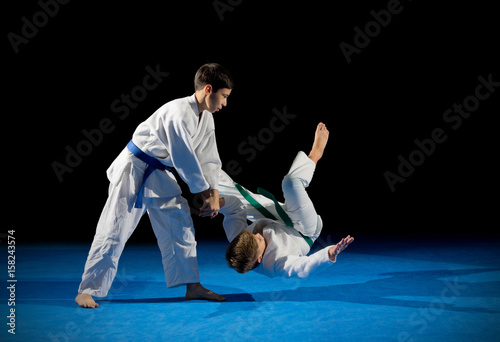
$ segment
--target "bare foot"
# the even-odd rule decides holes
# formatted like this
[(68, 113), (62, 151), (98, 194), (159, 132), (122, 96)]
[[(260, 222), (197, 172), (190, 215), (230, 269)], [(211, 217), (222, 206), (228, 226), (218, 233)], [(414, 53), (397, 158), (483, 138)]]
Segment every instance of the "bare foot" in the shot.
[(199, 283), (191, 283), (186, 285), (186, 299), (190, 300), (201, 299), (209, 300), (214, 301), (225, 301), (225, 297), (221, 295), (215, 293), (205, 288)]
[(329, 131), (327, 129), (325, 124), (321, 123), (319, 123), (316, 130), (315, 135), (313, 146), (310, 153), (308, 157), (312, 160), (317, 164), (317, 163), (322, 156), (328, 140), (329, 135)]
[(79, 293), (75, 299), (75, 301), (80, 307), (87, 308), (95, 308), (99, 307), (99, 304), (94, 301), (91, 295), (81, 293), (80, 295)]

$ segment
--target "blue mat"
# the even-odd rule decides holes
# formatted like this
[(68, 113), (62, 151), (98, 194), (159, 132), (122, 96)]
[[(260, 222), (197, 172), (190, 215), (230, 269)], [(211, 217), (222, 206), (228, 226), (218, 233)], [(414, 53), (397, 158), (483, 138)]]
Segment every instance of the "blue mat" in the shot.
[(198, 256), (202, 285), (227, 297), (227, 302), (189, 301), (184, 300), (185, 288), (166, 289), (158, 247), (154, 244), (127, 245), (120, 261), (117, 277), (107, 298), (97, 299), (101, 306), (96, 310), (78, 308), (74, 301), (89, 245), (19, 245), (16, 250), (15, 335), (9, 333), (8, 282), (3, 285), (1, 341), (129, 341), (142, 339), (160, 341), (237, 341), (241, 340), (338, 341), (498, 341), (500, 334), (500, 242), (436, 241), (376, 240), (359, 238), (340, 256), (338, 262), (326, 271), (304, 279), (271, 279), (255, 273), (241, 275), (226, 267), (224, 259), (225, 241), (198, 241)]

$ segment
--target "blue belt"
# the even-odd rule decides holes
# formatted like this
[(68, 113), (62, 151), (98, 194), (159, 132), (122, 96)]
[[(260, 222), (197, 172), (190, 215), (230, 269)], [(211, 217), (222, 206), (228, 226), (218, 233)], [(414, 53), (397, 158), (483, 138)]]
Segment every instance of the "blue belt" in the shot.
[(141, 150), (134, 144), (131, 139), (127, 146), (127, 147), (133, 155), (148, 165), (144, 173), (141, 187), (136, 199), (135, 204), (135, 208), (142, 208), (143, 204), (143, 196), (145, 183), (147, 179), (152, 172), (157, 169), (162, 170), (168, 170), (173, 173), (173, 170), (167, 166), (163, 164), (155, 158), (148, 155)]

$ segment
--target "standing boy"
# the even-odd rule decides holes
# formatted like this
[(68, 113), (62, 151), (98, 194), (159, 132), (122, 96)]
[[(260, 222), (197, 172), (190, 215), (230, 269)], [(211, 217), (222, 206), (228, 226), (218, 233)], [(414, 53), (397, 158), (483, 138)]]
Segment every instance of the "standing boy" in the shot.
[(109, 196), (98, 223), (95, 236), (86, 263), (76, 301), (81, 307), (92, 308), (98, 307), (92, 296), (103, 297), (107, 295), (117, 271), (118, 262), (126, 242), (135, 229), (142, 215), (147, 211), (161, 252), (167, 288), (186, 285), (186, 298), (222, 301), (226, 298), (204, 288), (200, 283), (199, 279), (193, 223), (187, 201), (181, 195), (181, 190), (172, 171), (174, 167), (179, 176), (188, 186), (192, 193), (201, 193), (204, 201), (201, 210), (204, 216), (216, 216), (219, 209), (219, 175), (221, 164), (216, 145), (213, 114), (227, 105), (227, 99), (233, 87), (232, 77), (226, 69), (215, 63), (201, 66), (195, 76), (195, 93), (191, 96), (170, 101), (161, 107), (145, 121), (138, 126), (127, 146), (109, 167), (107, 174), (110, 181)]

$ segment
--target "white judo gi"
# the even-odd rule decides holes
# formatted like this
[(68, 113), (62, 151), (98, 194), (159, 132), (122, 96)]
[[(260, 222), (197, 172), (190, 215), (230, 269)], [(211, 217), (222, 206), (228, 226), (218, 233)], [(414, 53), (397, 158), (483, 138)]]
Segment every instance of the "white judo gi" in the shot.
[[(330, 266), (334, 263), (329, 259), (328, 251), (332, 246), (326, 247), (308, 256), (312, 244), (320, 235), (323, 223), (307, 193), (306, 189), (311, 182), (316, 164), (303, 152), (299, 152), (296, 157), (288, 173), (283, 179), (282, 187), (285, 203), (278, 203), (292, 221), (293, 227), (287, 226), (277, 210), (274, 201), (262, 195), (252, 193), (244, 188), (249, 195), (274, 216), (274, 219), (265, 218), (264, 214), (255, 208), (240, 192), (232, 179), (222, 171), (219, 190), (220, 195), (224, 197), (226, 202), (219, 212), (225, 215), (223, 223), (227, 237), (230, 242), (242, 231), (246, 230), (254, 233), (262, 231), (267, 244), (262, 261), (254, 271), (270, 277), (282, 276), (303, 278)], [(247, 219), (254, 222), (250, 225), (247, 224)], [(310, 239), (308, 244), (307, 237)]]
[[(186, 200), (180, 196), (182, 192), (173, 174), (167, 170), (154, 170), (145, 181), (143, 191), (142, 208), (135, 208), (134, 204), (143, 183), (143, 176), (148, 164), (142, 161), (125, 148), (106, 171), (110, 182), (108, 199), (100, 217), (93, 242), (86, 262), (81, 284), (78, 292), (100, 297), (107, 295), (117, 271), (118, 262), (126, 242), (135, 229), (142, 215), (147, 211), (160, 248), (167, 286), (172, 287), (199, 282), (195, 235), (189, 206)], [(175, 168), (182, 180), (187, 183), (191, 192), (198, 193), (208, 189), (218, 189), (221, 164), (215, 140), (215, 127), (212, 113), (205, 111), (200, 116), (196, 99), (194, 95), (168, 102), (137, 127), (132, 138), (133, 143), (146, 154), (157, 159), (164, 165)]]

